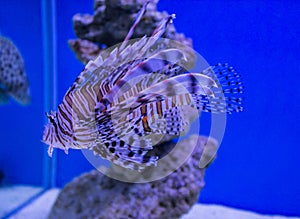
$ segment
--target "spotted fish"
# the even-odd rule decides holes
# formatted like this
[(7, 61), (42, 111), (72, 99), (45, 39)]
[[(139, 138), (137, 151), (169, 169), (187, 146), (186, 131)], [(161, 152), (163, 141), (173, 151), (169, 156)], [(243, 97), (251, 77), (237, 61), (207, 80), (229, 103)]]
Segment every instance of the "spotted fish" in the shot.
[(89, 61), (83, 70), (65, 95), (56, 112), (47, 113), (48, 121), (43, 134), (43, 140), (49, 147), (48, 152), (50, 157), (54, 148), (61, 148), (67, 153), (69, 148), (74, 149), (88, 149), (93, 150), (95, 154), (116, 164), (130, 169), (141, 170), (148, 166), (155, 165), (160, 156), (157, 152), (159, 145), (156, 136), (178, 136), (182, 133), (189, 122), (185, 117), (185, 107), (187, 106), (198, 111), (216, 113), (229, 113), (243, 111), (241, 94), (243, 90), (243, 84), (239, 73), (226, 64), (218, 64), (198, 73), (185, 72), (184, 63), (188, 61), (183, 51), (175, 47), (161, 47), (159, 42), (169, 23), (174, 19), (174, 15), (167, 16), (155, 30), (150, 38), (145, 37), (130, 43), (129, 40), (136, 26), (146, 10), (147, 2), (137, 16), (136, 20), (123, 43), (109, 52), (103, 52), (94, 60)]
[(0, 104), (4, 104), (8, 102), (10, 96), (11, 97), (21, 104), (28, 104), (30, 101), (30, 94), (28, 82), (23, 59), (20, 53), (15, 45), (11, 41), (4, 37), (0, 36)]

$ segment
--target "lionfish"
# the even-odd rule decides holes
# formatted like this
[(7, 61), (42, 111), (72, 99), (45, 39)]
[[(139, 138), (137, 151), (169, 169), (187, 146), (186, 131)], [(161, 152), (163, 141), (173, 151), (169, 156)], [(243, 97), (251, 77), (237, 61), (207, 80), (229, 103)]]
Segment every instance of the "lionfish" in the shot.
[(239, 112), (243, 110), (241, 93), (243, 92), (243, 84), (239, 74), (231, 67), (226, 64), (219, 64), (210, 67), (199, 73), (189, 73), (179, 64), (187, 61), (184, 52), (180, 49), (163, 47), (159, 42), (168, 25), (174, 19), (174, 15), (167, 16), (155, 30), (150, 38), (144, 37), (133, 42), (129, 43), (135, 27), (141, 19), (146, 10), (147, 3), (143, 5), (125, 39), (120, 46), (115, 47), (112, 51), (100, 53), (98, 57), (88, 63), (64, 96), (62, 103), (58, 107), (58, 111), (46, 114), (49, 121), (45, 128), (42, 141), (49, 145), (48, 154), (52, 155), (53, 148), (63, 149), (67, 154), (69, 148), (76, 149), (88, 149), (117, 165), (130, 169), (139, 170), (156, 164), (160, 157), (156, 152), (160, 142), (153, 142), (153, 136), (158, 135), (179, 136), (184, 130), (188, 121), (184, 117), (184, 106), (188, 106), (202, 112), (225, 113)]
[(30, 101), (30, 94), (28, 82), (26, 73), (23, 59), (20, 53), (15, 45), (11, 41), (6, 38), (0, 36), (0, 104), (4, 104), (8, 102), (10, 96), (18, 102), (22, 104), (28, 104)]

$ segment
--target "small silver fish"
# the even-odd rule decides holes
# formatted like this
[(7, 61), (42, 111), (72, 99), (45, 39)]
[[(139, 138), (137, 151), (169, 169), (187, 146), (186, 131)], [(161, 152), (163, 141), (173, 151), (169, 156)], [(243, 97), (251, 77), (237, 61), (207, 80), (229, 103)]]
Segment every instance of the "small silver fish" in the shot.
[(26, 74), (24, 62), (22, 57), (16, 46), (8, 39), (0, 36), (0, 104), (4, 104), (8, 102), (10, 96), (11, 97), (21, 104), (28, 104), (30, 101), (30, 93), (27, 76)]
[[(188, 122), (184, 115), (184, 107), (189, 106), (198, 111), (216, 113), (230, 113), (243, 111), (242, 98), (238, 96), (243, 92), (243, 85), (239, 74), (231, 67), (226, 64), (219, 64), (212, 66), (200, 73), (185, 73), (185, 69), (179, 65), (183, 62), (188, 62), (183, 51), (175, 47), (166, 48), (159, 46), (159, 40), (169, 24), (173, 19), (175, 15), (167, 16), (155, 30), (150, 38), (144, 37), (132, 43), (128, 43), (135, 27), (145, 12), (147, 4), (145, 4), (139, 13), (133, 25), (123, 43), (115, 48), (110, 52), (101, 52), (97, 58), (88, 62), (84, 69), (64, 96), (62, 103), (58, 107), (58, 111), (47, 114), (49, 121), (45, 128), (43, 135), (43, 142), (50, 146), (47, 153), (51, 156), (54, 147), (62, 149), (67, 153), (69, 148), (76, 149), (88, 149), (93, 150), (95, 154), (116, 164), (130, 169), (141, 170), (147, 166), (155, 165), (160, 156), (157, 152), (158, 142), (153, 142), (153, 136), (161, 135), (178, 136), (183, 132)], [(217, 88), (222, 88), (219, 95), (213, 90)]]

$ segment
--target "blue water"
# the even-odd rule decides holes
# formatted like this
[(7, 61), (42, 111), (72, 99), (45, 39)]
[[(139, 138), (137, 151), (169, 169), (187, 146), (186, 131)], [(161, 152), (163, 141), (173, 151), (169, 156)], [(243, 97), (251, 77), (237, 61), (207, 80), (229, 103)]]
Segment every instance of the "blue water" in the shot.
[(31, 4), (25, 4), (25, 2), (16, 0), (8, 1), (0, 0), (0, 34), (11, 39), (19, 49), (24, 59), (26, 69), (30, 82), (30, 87), (32, 95), (32, 103), (26, 107), (22, 107), (15, 102), (11, 102), (6, 105), (0, 106), (0, 135), (1, 139), (0, 148), (0, 169), (5, 173), (5, 179), (4, 183), (9, 184), (22, 183), (26, 184), (41, 185), (43, 172), (42, 161), (43, 145), (40, 141), (43, 128), (43, 80), (42, 82), (43, 74), (42, 44), (41, 29), (41, 11), (39, 1), (31, 1)]
[[(177, 17), (174, 23), (178, 31), (193, 39), (194, 47), (209, 63), (228, 62), (242, 73), (246, 88), (245, 112), (228, 117), (226, 132), (216, 160), (209, 168), (206, 175), (206, 186), (200, 196), (200, 201), (206, 203), (218, 203), (259, 212), (300, 216), (300, 170), (298, 139), (299, 128), (300, 94), (298, 87), (300, 64), (300, 27), (299, 23), (300, 5), (299, 1), (200, 1), (160, 0), (159, 10), (166, 10), (170, 13), (176, 13)], [(0, 134), (1, 138), (0, 157), (0, 167), (6, 175), (5, 182), (9, 184), (22, 183), (41, 186), (43, 177), (43, 145), (40, 141), (42, 134), (44, 121), (43, 100), (43, 54), (41, 16), (41, 3), (36, 0), (27, 1), (15, 0), (7, 1), (1, 0), (0, 15), (0, 32), (14, 41), (24, 56), (32, 94), (32, 103), (27, 107), (22, 107), (13, 102), (0, 108)], [(60, 102), (66, 91), (83, 67), (68, 47), (67, 40), (75, 37), (72, 25), (72, 16), (77, 13), (92, 13), (93, 1), (79, 0), (72, 4), (66, 0), (60, 0), (57, 5), (58, 83), (58, 102)], [(93, 168), (86, 160), (80, 151), (70, 151), (68, 156), (62, 151), (57, 151), (57, 165), (56, 186), (62, 186), (76, 176)], [(209, 115), (202, 117), (203, 132), (206, 132), (205, 125), (209, 120)]]

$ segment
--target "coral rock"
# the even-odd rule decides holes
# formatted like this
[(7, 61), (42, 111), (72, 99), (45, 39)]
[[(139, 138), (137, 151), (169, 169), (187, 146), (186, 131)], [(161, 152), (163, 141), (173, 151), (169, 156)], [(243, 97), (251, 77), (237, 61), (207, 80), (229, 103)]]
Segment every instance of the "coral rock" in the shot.
[[(93, 218), (110, 219), (123, 218), (158, 219), (179, 218), (184, 214), (197, 202), (199, 193), (204, 186), (204, 182), (203, 178), (205, 169), (200, 169), (198, 166), (204, 147), (215, 148), (217, 143), (213, 140), (207, 140), (207, 138), (194, 135), (187, 139), (183, 140), (177, 144), (179, 148), (178, 152), (173, 154), (172, 160), (180, 159), (181, 153), (191, 147), (196, 146), (191, 155), (183, 164), (168, 176), (158, 180), (145, 183), (131, 183), (123, 182), (110, 178), (96, 170), (91, 171), (76, 178), (64, 187), (55, 203), (49, 216), (49, 219), (71, 218)], [(173, 163), (162, 163), (157, 170), (150, 171), (150, 175), (156, 174)], [(113, 168), (108, 171), (115, 171)], [(145, 177), (144, 175), (139, 177)]]
[[(74, 39), (69, 41), (69, 45), (75, 53), (78, 59), (86, 64), (88, 60), (86, 58), (94, 58), (96, 55), (90, 51), (95, 51), (95, 47), (101, 46), (110, 47), (122, 42), (125, 38), (137, 14), (142, 6), (147, 0), (112, 0), (108, 1), (100, 0), (95, 0), (94, 5), (94, 15), (84, 14), (78, 14), (74, 15), (73, 20), (74, 29), (76, 34), (79, 39)], [(147, 11), (141, 21), (137, 26), (133, 35), (132, 38), (139, 38), (145, 36), (151, 36), (153, 31), (159, 24), (164, 17), (169, 15), (165, 12), (160, 12), (156, 11), (157, 0), (150, 2), (147, 8)], [(177, 33), (173, 24), (170, 24), (164, 36), (167, 38), (178, 41), (187, 46), (192, 48), (192, 40), (186, 37), (182, 34)], [(84, 40), (91, 42), (89, 44), (81, 42)], [(91, 49), (87, 49), (87, 47), (91, 47)]]

